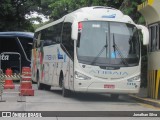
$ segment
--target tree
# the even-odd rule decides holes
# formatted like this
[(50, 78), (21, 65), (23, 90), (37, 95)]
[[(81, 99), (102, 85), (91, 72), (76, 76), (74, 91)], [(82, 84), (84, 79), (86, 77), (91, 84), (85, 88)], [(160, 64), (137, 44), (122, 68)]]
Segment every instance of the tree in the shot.
[(59, 19), (60, 18), (66, 14), (67, 14), (73, 11), (82, 7), (91, 6), (105, 6), (112, 7), (118, 9), (120, 9), (123, 13), (128, 15), (137, 23), (145, 23), (144, 19), (141, 15), (141, 14), (137, 12), (137, 5), (143, 2), (145, 0), (131, 0), (133, 1), (127, 0), (95, 0), (51, 0), (53, 1), (49, 3), (48, 6), (51, 12), (50, 17), (53, 20)]
[(124, 0), (113, 0), (115, 1), (109, 0), (54, 0), (50, 5), (49, 3), (49, 8), (52, 9), (52, 13), (50, 17), (50, 18), (54, 20), (59, 18), (73, 11), (82, 7), (93, 6), (109, 6), (118, 8), (120, 6), (123, 1)]
[(0, 3), (0, 17), (1, 15), (0, 24), (0, 31), (26, 31), (28, 30), (33, 31), (32, 23), (31, 23), (29, 19), (28, 21), (25, 17), (26, 14), (30, 14), (32, 10), (33, 12), (39, 3), (40, 5), (40, 0), (35, 0), (37, 1), (33, 0), (1, 0)]
[(91, 6), (104, 6), (113, 7), (119, 9), (130, 16), (136, 22), (140, 23), (144, 23), (144, 19), (141, 16), (137, 11), (137, 5), (141, 3), (141, 2), (145, 0), (132, 0), (134, 1), (126, 0), (79, 0), (1, 0), (0, 3), (0, 18), (1, 16), (0, 23), (0, 31), (4, 31), (17, 30), (23, 31), (28, 30), (33, 31), (33, 27), (32, 24), (34, 20), (41, 22), (41, 19), (37, 17), (35, 18), (26, 19), (26, 15), (28, 14), (29, 15), (33, 12), (35, 11), (43, 14), (50, 17), (51, 21), (58, 19), (67, 14), (73, 11), (82, 7)]
[(135, 22), (141, 24), (145, 24), (145, 22), (144, 18), (137, 10), (137, 6), (143, 2), (145, 1), (143, 0), (131, 0), (133, 1), (128, 0), (124, 0), (122, 5), (120, 6), (120, 10), (124, 12), (122, 13), (129, 15), (134, 21)]

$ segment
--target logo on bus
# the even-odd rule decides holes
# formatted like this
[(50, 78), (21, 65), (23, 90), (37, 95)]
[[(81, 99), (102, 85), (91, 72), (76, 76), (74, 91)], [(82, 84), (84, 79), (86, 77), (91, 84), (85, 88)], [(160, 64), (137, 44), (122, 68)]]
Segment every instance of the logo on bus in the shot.
[(60, 53), (59, 49), (57, 49), (57, 53), (58, 59), (63, 59), (63, 55)]
[(113, 71), (107, 71), (97, 70), (98, 75), (99, 74), (108, 75), (108, 74), (113, 75), (123, 75), (124, 76), (129, 74), (127, 72), (123, 72)]
[(116, 16), (116, 14), (113, 14), (109, 15), (103, 15), (102, 18), (115, 18)]
[(6, 55), (2, 54), (1, 56), (1, 60), (9, 60), (9, 55)]
[(45, 55), (45, 60), (55, 60), (56, 58), (56, 56), (54, 55)]

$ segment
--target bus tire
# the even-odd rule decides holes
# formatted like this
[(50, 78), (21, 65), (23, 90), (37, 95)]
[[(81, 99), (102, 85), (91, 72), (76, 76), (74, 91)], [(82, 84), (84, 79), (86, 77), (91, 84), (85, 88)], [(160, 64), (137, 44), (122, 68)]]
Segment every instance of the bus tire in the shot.
[(38, 90), (43, 90), (44, 89), (44, 85), (42, 83), (41, 84), (39, 80), (37, 83)]
[(50, 85), (44, 85), (44, 89), (48, 91), (52, 88), (51, 87)]
[(38, 90), (42, 90), (44, 86), (42, 85), (44, 84), (40, 83), (39, 74), (37, 71), (37, 77), (36, 75), (37, 83)]
[(32, 84), (36, 84), (38, 83), (32, 80)]
[(113, 100), (117, 100), (119, 98), (119, 94), (111, 94), (111, 99)]
[(64, 80), (62, 76), (61, 75), (60, 79), (62, 82), (62, 96), (65, 97), (69, 97), (70, 93), (70, 91), (65, 88), (64, 84)]

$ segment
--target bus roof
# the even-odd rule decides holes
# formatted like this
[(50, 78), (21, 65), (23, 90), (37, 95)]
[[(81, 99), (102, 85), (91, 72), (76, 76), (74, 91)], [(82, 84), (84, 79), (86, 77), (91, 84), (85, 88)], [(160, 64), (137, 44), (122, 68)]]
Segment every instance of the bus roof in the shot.
[(119, 10), (111, 7), (99, 6), (94, 6), (90, 7), (83, 7), (63, 16), (62, 18), (52, 22), (45, 25), (36, 29), (35, 32), (37, 32), (47, 28), (58, 23), (63, 22), (73, 22), (74, 20), (81, 21), (96, 20), (109, 21), (122, 22), (126, 23), (135, 24), (131, 18), (127, 15), (125, 15)]
[(0, 32), (0, 37), (26, 37), (33, 38), (34, 34), (35, 33), (29, 32), (16, 32), (18, 31), (14, 32), (15, 31), (11, 32)]

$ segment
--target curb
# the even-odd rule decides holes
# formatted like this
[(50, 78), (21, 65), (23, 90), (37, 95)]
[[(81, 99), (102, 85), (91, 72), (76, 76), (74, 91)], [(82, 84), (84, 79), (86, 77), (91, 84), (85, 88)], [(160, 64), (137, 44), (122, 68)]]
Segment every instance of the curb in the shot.
[(147, 104), (151, 105), (155, 107), (159, 107), (160, 109), (160, 102), (157, 102), (157, 101), (146, 98), (142, 98), (135, 95), (129, 95), (130, 97), (137, 101)]

